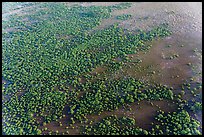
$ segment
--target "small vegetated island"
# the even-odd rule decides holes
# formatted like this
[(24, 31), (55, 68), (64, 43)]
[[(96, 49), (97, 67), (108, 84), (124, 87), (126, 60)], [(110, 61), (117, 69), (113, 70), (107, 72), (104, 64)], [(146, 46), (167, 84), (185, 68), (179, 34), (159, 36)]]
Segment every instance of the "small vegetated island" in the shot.
[[(2, 79), (6, 80), (2, 86), (2, 134), (11, 135), (63, 134), (109, 135), (197, 135), (202, 133), (198, 130), (200, 123), (189, 115), (185, 108), (186, 102), (181, 97), (181, 95), (175, 95), (172, 88), (165, 85), (157, 84), (150, 84), (130, 76), (122, 76), (116, 79), (111, 75), (118, 71), (130, 61), (128, 55), (143, 51), (148, 51), (151, 46), (145, 43), (171, 35), (170, 29), (167, 24), (162, 24), (153, 28), (146, 32), (141, 30), (135, 34), (121, 27), (116, 23), (100, 30), (95, 28), (101, 24), (103, 20), (111, 17), (113, 11), (124, 9), (131, 7), (131, 3), (123, 3), (110, 6), (82, 6), (76, 5), (68, 6), (63, 3), (2, 3), (5, 8), (5, 13), (16, 8), (25, 9), (26, 14), (11, 14), (8, 19), (2, 22), (3, 29), (7, 30), (12, 27), (13, 31), (3, 31), (2, 38)], [(179, 105), (175, 111), (170, 113), (159, 110), (154, 117), (156, 121), (152, 123), (152, 128), (148, 129), (144, 129), (138, 126), (135, 119), (126, 115), (120, 116), (116, 114), (105, 115), (105, 113), (113, 112), (128, 104), (136, 104), (143, 100), (151, 101), (156, 100), (166, 100), (173, 101)], [(132, 17), (130, 14), (117, 16), (116, 19), (121, 20), (126, 20)], [(189, 108), (194, 112), (198, 108), (202, 109), (201, 104), (196, 103)], [(105, 68), (102, 73), (92, 72), (96, 69), (101, 67)], [(93, 122), (92, 116), (100, 116), (99, 120)], [(54, 121), (58, 128), (53, 128)], [(117, 58), (121, 59), (118, 61), (114, 60)], [(59, 121), (63, 118), (63, 122)], [(139, 63), (135, 62), (136, 66)]]
[(117, 16), (116, 15), (116, 19), (121, 20), (127, 20), (131, 18), (132, 17), (131, 14), (125, 14)]

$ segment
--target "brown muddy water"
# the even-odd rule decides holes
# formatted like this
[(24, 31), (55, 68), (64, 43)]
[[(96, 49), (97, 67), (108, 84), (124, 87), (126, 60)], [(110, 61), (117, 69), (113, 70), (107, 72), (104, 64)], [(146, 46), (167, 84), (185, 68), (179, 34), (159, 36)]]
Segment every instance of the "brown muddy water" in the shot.
[[(198, 59), (203, 55), (197, 54), (197, 52), (202, 52), (200, 48), (202, 44), (200, 40), (197, 40), (192, 38), (184, 37), (180, 35), (172, 35), (172, 36), (162, 39), (156, 40), (151, 43), (152, 46), (148, 52), (140, 52), (136, 54), (133, 54), (129, 55), (130, 59), (133, 60), (140, 58), (143, 61), (137, 65), (131, 67), (131, 63), (125, 65), (123, 69), (122, 70), (124, 75), (134, 76), (135, 77), (144, 81), (148, 81), (152, 83), (159, 83), (167, 85), (172, 87), (177, 88), (186, 80), (192, 77), (193, 76), (193, 72), (192, 67), (187, 64), (190, 63), (193, 65), (199, 66), (198, 70), (196, 71), (201, 71), (202, 64), (202, 60)], [(199, 77), (201, 78), (196, 79), (195, 78), (196, 82), (201, 82), (203, 78)], [(178, 55), (178, 57), (172, 59), (168, 58), (174, 55)], [(195, 52), (193, 51), (197, 49), (198, 51)], [(153, 70), (156, 73), (152, 74)]]
[[(136, 54), (128, 55), (131, 60), (133, 61), (139, 58), (142, 62), (135, 65), (131, 62), (124, 65), (122, 69), (111, 75), (110, 78), (116, 78), (124, 76), (132, 76), (141, 80), (153, 83), (160, 83), (174, 88), (174, 92), (176, 93), (181, 91), (181, 84), (193, 78), (193, 83), (198, 82), (202, 83), (202, 3), (200, 2), (159, 2), (134, 2), (130, 8), (122, 10), (114, 11), (111, 18), (103, 20), (100, 26), (93, 29), (103, 29), (116, 22), (119, 22), (119, 25), (133, 32), (138, 29), (149, 30), (153, 27), (157, 26), (162, 23), (168, 23), (173, 34), (163, 39), (158, 39), (145, 44), (152, 45), (148, 52), (139, 52)], [(94, 122), (91, 124), (93, 124), (99, 121), (103, 118), (110, 115), (127, 116), (134, 118), (136, 121), (136, 125), (145, 129), (151, 129), (151, 123), (155, 121), (154, 118), (156, 111), (160, 109), (166, 112), (171, 112), (176, 110), (177, 106), (176, 104), (170, 101), (150, 101), (154, 104), (152, 105), (147, 101), (140, 101), (139, 104), (135, 103), (127, 105), (126, 108), (120, 107), (116, 110), (112, 112), (103, 112), (99, 115), (88, 115), (87, 118)], [(41, 129), (47, 127), (49, 131), (44, 131), (45, 134), (49, 132), (58, 130), (60, 134), (69, 131), (69, 134), (75, 135), (79, 134), (79, 127), (84, 124), (77, 123), (73, 124), (74, 129), (70, 126), (68, 126), (67, 121), (69, 117), (66, 113), (68, 109), (66, 105), (64, 111), (65, 117), (59, 120), (64, 125), (60, 127), (58, 122), (52, 122), (44, 126), (38, 127)], [(119, 3), (103, 3), (91, 2), (87, 3), (81, 2), (83, 3), (65, 3), (68, 7), (75, 4), (83, 6), (90, 6), (94, 5), (99, 6), (104, 6), (113, 5)], [(2, 14), (3, 20), (8, 20), (10, 15), (17, 13), (23, 15), (22, 9), (18, 9)], [(132, 14), (132, 19), (123, 21), (114, 19), (116, 15), (128, 14)], [(189, 114), (202, 123), (202, 113), (200, 112), (195, 115)], [(194, 98), (189, 91), (183, 98), (189, 101)], [(105, 72), (105, 69), (100, 67), (95, 69), (92, 74)], [(2, 31), (12, 31), (16, 28), (12, 28)], [(202, 90), (201, 88), (200, 93), (202, 99)], [(170, 59), (171, 57), (177, 55), (177, 57)], [(2, 79), (2, 83), (7, 82)], [(41, 121), (39, 117), (36, 121)], [(67, 125), (69, 129), (65, 129)]]

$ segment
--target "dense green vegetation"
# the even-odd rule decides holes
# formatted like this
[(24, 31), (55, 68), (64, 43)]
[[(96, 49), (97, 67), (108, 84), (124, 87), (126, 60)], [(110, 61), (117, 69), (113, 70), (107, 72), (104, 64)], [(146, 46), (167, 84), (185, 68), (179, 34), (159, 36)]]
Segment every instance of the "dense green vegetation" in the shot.
[(116, 16), (116, 19), (121, 20), (126, 20), (131, 19), (132, 15), (130, 14), (122, 14), (124, 15), (120, 15)]
[(116, 116), (110, 116), (103, 119), (99, 122), (92, 126), (86, 126), (81, 130), (83, 131), (82, 134), (89, 135), (148, 135), (148, 133), (147, 131), (143, 129), (138, 127), (134, 127), (136, 122), (133, 118), (123, 117), (119, 117), (119, 118)]
[[(97, 8), (93, 7), (89, 8), (81, 7), (74, 7), (69, 10), (62, 5), (51, 4), (50, 9), (45, 12), (53, 18), (40, 22), (39, 22), (27, 31), (20, 31), (11, 33), (3, 33), (3, 53), (5, 53), (3, 56), (3, 77), (6, 79), (16, 83), (12, 90), (7, 93), (15, 92), (23, 86), (34, 85), (41, 85), (46, 91), (50, 91), (53, 86), (68, 82), (71, 83), (74, 76), (78, 75), (81, 73), (89, 71), (99, 65), (106, 63), (111, 63), (109, 59), (119, 56), (125, 57), (124, 56), (129, 53), (134, 53), (133, 47), (134, 48), (142, 49), (145, 40), (151, 40), (155, 37), (164, 36), (168, 35), (169, 31), (162, 26), (154, 29), (148, 33), (142, 32), (137, 35), (126, 34), (128, 35), (123, 37), (123, 29), (117, 27), (117, 24), (109, 28), (90, 35), (86, 32), (82, 33), (89, 27), (82, 25), (91, 24), (88, 22), (93, 22), (94, 26), (106, 15), (102, 14), (109, 10), (102, 10), (105, 8)], [(80, 18), (78, 16), (83, 12), (95, 13), (97, 9), (100, 14), (95, 18), (89, 16)], [(62, 36), (65, 32), (67, 35), (71, 35), (72, 39), (64, 40), (56, 40), (56, 34), (61, 34)], [(39, 15), (43, 16), (42, 10), (33, 15), (27, 15), (31, 18), (35, 18), (37, 20), (41, 17), (36, 15)], [(64, 20), (66, 23), (62, 25), (62, 20), (60, 20), (53, 22), (54, 18), (59, 16), (63, 19), (69, 17), (70, 20)], [(14, 20), (11, 24), (19, 26), (18, 21), (22, 18)], [(78, 17), (79, 19), (78, 24), (73, 24)], [(13, 42), (6, 42), (8, 36)], [(59, 7), (62, 12), (57, 12)], [(87, 19), (91, 20), (86, 23)], [(52, 27), (52, 31), (48, 29)], [(48, 5), (44, 6), (48, 8)], [(67, 12), (71, 14), (65, 14)], [(91, 52), (93, 51), (99, 51), (97, 52)]]
[(190, 109), (194, 112), (202, 110), (202, 103), (198, 102), (195, 102), (191, 107)]
[(164, 113), (162, 110), (155, 118), (156, 120), (162, 124), (154, 124), (154, 128), (152, 128), (152, 133), (150, 134), (159, 135), (164, 135), (162, 134), (171, 135), (199, 135), (201, 134), (199, 130), (197, 129), (200, 125), (200, 123), (196, 120), (190, 117), (189, 113), (187, 111), (183, 110), (181, 110), (181, 111), (169, 113)]
[[(6, 3), (4, 6), (8, 5), (6, 12), (13, 9), (17, 9), (28, 6), (35, 6), (32, 8), (25, 9), (26, 14), (21, 15), (15, 14), (9, 16), (9, 20), (5, 21), (3, 19), (2, 25), (4, 29), (15, 28), (15, 31), (3, 31), (2, 36), (2, 77), (8, 82), (2, 86), (2, 93), (5, 100), (2, 101), (2, 126), (3, 124), (2, 133), (10, 135), (43, 134), (39, 127), (63, 117), (63, 112), (65, 105), (69, 105), (69, 110), (66, 110), (66, 114), (71, 118), (66, 123), (73, 124), (80, 121), (87, 120), (87, 115), (94, 114), (99, 114), (105, 111), (112, 111), (125, 104), (132, 103), (143, 100), (174, 100), (174, 95), (171, 88), (159, 84), (151, 85), (130, 77), (125, 77), (118, 79), (108, 79), (105, 74), (101, 79), (95, 80), (93, 75), (89, 74), (96, 68), (102, 66), (107, 66), (107, 72), (113, 73), (118, 70), (129, 61), (126, 55), (149, 49), (146, 43), (155, 39), (167, 36), (171, 34), (167, 24), (162, 24), (154, 28), (147, 32), (141, 30), (134, 34), (120, 27), (116, 24), (110, 26), (104, 29), (91, 31), (101, 24), (102, 20), (111, 17), (111, 12), (115, 10), (125, 9), (131, 6), (131, 3), (124, 3), (111, 6), (92, 6), (86, 7), (74, 5), (70, 7), (60, 3), (10, 3)], [(108, 117), (99, 124), (94, 125), (93, 129), (86, 126), (85, 134), (148, 134), (147, 131), (140, 128), (133, 127), (135, 124), (133, 119), (127, 118)], [(80, 83), (82, 76), (86, 79), (84, 83)], [(112, 61), (116, 58), (121, 58), (120, 62)], [(42, 122), (37, 121), (35, 118), (41, 118)]]
[(131, 3), (125, 2), (117, 4), (107, 7), (114, 10), (115, 9), (119, 10), (123, 9), (127, 9), (127, 8), (131, 7)]

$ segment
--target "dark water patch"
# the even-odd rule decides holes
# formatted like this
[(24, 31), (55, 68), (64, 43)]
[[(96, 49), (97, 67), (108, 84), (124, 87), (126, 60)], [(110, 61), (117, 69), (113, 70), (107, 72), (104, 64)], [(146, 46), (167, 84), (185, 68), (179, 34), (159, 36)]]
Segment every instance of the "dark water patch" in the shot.
[(15, 94), (18, 98), (19, 98), (25, 94), (27, 92), (25, 90), (21, 90), (19, 91)]
[(122, 58), (118, 57), (114, 59), (112, 60), (116, 62), (121, 62), (122, 60)]
[(5, 89), (11, 84), (13, 83), (9, 81), (2, 77), (2, 103), (6, 102), (4, 101), (9, 101), (13, 94), (9, 94), (11, 93), (7, 94), (9, 93), (5, 93)]
[(3, 76), (2, 79), (2, 84), (3, 84), (6, 89), (10, 83), (11, 85), (12, 83), (12, 82), (8, 80), (6, 80)]

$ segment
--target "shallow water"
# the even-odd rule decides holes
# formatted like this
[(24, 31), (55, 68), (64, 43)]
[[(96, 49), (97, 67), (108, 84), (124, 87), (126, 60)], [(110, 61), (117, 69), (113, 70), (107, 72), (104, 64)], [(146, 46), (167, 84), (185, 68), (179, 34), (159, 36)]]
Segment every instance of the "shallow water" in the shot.
[[(178, 86), (182, 84), (186, 80), (193, 76), (193, 72), (190, 65), (189, 67), (187, 64), (190, 63), (193, 65), (198, 65), (198, 66), (202, 65), (201, 60), (200, 60), (198, 55), (193, 51), (195, 48), (200, 49), (200, 48), (202, 44), (200, 39), (200, 41), (191, 38), (187, 39), (184, 37), (176, 35), (172, 35), (171, 37), (166, 37), (168, 38), (156, 40), (151, 43), (152, 47), (150, 49), (146, 54), (143, 52), (138, 52), (140, 53), (130, 55), (129, 57), (133, 60), (138, 58), (142, 60), (143, 61), (134, 67), (129, 68), (125, 67), (124, 70), (124, 75), (128, 75), (133, 76), (142, 80), (151, 82), (152, 83), (159, 83), (174, 87), (174, 88), (178, 88)], [(180, 56), (179, 57), (172, 59), (168, 59), (169, 55), (170, 56), (174, 54), (178, 54)], [(155, 74), (151, 74), (152, 71), (155, 71)], [(199, 79), (197, 79), (198, 81), (196, 82), (202, 82)], [(166, 46), (171, 45), (171, 48)], [(185, 45), (182, 48), (181, 45)], [(140, 70), (137, 69), (139, 66)], [(199, 71), (201, 70), (196, 70)]]

